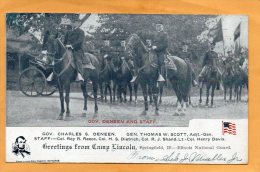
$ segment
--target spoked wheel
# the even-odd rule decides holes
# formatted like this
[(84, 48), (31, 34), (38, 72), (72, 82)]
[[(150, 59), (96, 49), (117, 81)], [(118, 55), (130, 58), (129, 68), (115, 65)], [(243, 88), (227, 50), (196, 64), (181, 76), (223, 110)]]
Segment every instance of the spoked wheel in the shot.
[(44, 89), (41, 94), (43, 96), (49, 96), (53, 94), (57, 91), (57, 85), (48, 84), (47, 82), (45, 89), (44, 87)]
[[(89, 99), (94, 100), (94, 98), (93, 87), (92, 82), (87, 82), (87, 94)], [(99, 94), (99, 90), (97, 93), (97, 100), (101, 100), (101, 95)]]
[(46, 85), (46, 78), (43, 72), (38, 69), (34, 67), (30, 67), (30, 68), (25, 69), (21, 74), (19, 78), (19, 84), (20, 90), (23, 94), (27, 96), (34, 97), (42, 94), (43, 91)]

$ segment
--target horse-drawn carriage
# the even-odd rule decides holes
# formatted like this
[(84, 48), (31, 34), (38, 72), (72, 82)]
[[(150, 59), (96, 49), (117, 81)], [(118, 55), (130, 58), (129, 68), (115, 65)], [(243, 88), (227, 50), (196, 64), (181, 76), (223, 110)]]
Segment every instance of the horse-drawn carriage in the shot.
[(29, 56), (29, 67), (23, 70), (20, 75), (19, 78), (19, 88), (21, 92), (27, 96), (38, 96), (40, 95), (45, 96), (49, 96), (53, 94), (57, 89), (56, 84), (53, 82), (49, 82), (48, 83), (47, 78), (51, 73), (53, 69), (53, 65), (46, 63), (44, 60), (46, 57), (41, 58), (41, 55), (35, 56), (28, 54), (26, 55)]
[[(14, 30), (9, 29), (7, 33), (7, 55), (7, 62), (14, 63), (13, 61), (17, 60), (19, 65), (18, 66), (18, 73), (19, 77), (18, 81), (19, 89), (23, 94), (30, 97), (41, 96), (49, 96), (53, 94), (57, 91), (57, 86), (55, 81), (47, 81), (47, 77), (50, 75), (53, 70), (53, 65), (52, 61), (53, 57), (53, 54), (47, 54), (49, 53), (43, 54), (41, 52), (41, 44), (34, 36), (29, 33), (24, 34), (19, 36), (16, 35)], [(88, 98), (93, 98), (93, 94), (92, 91), (88, 91)], [(9, 54), (16, 54), (17, 56), (15, 59)], [(91, 83), (87, 83), (88, 87), (92, 87)], [(90, 90), (92, 89), (87, 89)]]

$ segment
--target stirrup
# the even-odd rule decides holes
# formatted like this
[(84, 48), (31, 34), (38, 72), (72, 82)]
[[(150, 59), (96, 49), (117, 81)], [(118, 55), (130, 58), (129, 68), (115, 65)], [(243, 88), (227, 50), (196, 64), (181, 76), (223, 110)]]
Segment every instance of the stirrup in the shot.
[(196, 80), (193, 80), (192, 82), (194, 87), (198, 86), (198, 84)]
[(95, 67), (91, 64), (93, 63), (88, 63), (90, 64), (86, 64), (85, 63), (84, 68), (95, 69)]
[(131, 81), (130, 82), (132, 83), (136, 81), (137, 76), (133, 76)]
[(159, 82), (165, 82), (165, 79), (164, 78), (160, 73), (159, 76), (157, 80)]
[(53, 71), (47, 78), (46, 80), (50, 82), (51, 81), (53, 80)]
[(80, 81), (84, 82), (84, 80), (81, 74), (78, 72), (77, 74), (76, 81)]

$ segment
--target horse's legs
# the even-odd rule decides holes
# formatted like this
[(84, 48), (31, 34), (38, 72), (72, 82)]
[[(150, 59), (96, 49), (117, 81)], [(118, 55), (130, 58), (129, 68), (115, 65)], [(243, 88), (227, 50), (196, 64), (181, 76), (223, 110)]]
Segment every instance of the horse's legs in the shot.
[(97, 81), (92, 81), (93, 87), (94, 98), (95, 104), (94, 111), (95, 115), (98, 111), (97, 98), (98, 83)]
[(225, 83), (224, 88), (224, 101), (226, 101), (226, 97), (227, 87)]
[(147, 85), (144, 83), (141, 84), (141, 85), (143, 93), (144, 101), (145, 108), (142, 114), (140, 115), (146, 115), (147, 110), (148, 112), (148, 107), (147, 92)]
[(207, 84), (206, 91), (206, 106), (208, 106), (209, 100), (209, 91), (211, 86), (209, 85), (211, 84)]
[(58, 81), (59, 94), (60, 96), (61, 110), (61, 111), (59, 115), (58, 120), (62, 120), (63, 118), (63, 113), (65, 112), (64, 103), (63, 87), (63, 86), (61, 83), (60, 85)]
[(202, 101), (202, 93), (203, 91), (201, 86), (200, 88), (200, 97), (199, 102), (201, 105)]
[(116, 81), (113, 81), (113, 102), (115, 102), (116, 89), (117, 83), (116, 85)]
[(108, 88), (108, 89), (110, 97), (110, 103), (112, 103), (112, 94), (111, 85), (109, 83)]
[(150, 101), (149, 101), (151, 105), (153, 102), (153, 100), (151, 87), (149, 84), (148, 88), (148, 92)]
[(151, 86), (153, 98), (155, 106), (155, 115), (158, 116), (159, 115), (158, 110), (159, 110), (158, 105), (158, 95), (159, 89), (156, 84), (158, 83), (156, 82), (154, 82), (150, 84)]
[(238, 85), (236, 83), (235, 88), (235, 89), (234, 93), (236, 97), (235, 101), (238, 101)]
[(87, 93), (87, 89), (85, 81), (82, 85), (81, 83), (81, 89), (83, 94), (84, 100), (84, 105), (82, 115), (84, 117), (86, 117), (87, 107), (87, 96), (88, 98)]
[(99, 84), (101, 97), (101, 98), (102, 103), (104, 98), (103, 91), (103, 84), (102, 80)]
[(137, 98), (138, 84), (136, 83), (134, 83), (134, 87), (135, 99), (135, 104), (137, 102)]
[(105, 102), (107, 102), (107, 95), (108, 83), (106, 81), (105, 85), (104, 96)]
[(122, 87), (121, 83), (119, 83), (117, 89), (117, 97), (120, 103), (122, 103)]
[(179, 112), (181, 112), (182, 106), (182, 98), (178, 85), (177, 86), (176, 82), (172, 81), (171, 82), (173, 89), (174, 90), (177, 97), (177, 109), (175, 111), (174, 115), (179, 115)]
[(159, 104), (163, 103), (162, 102), (162, 96), (163, 90), (163, 86), (160, 86), (159, 89), (159, 97), (160, 95), (159, 100)]
[(242, 84), (241, 83), (239, 90), (239, 101), (241, 101), (242, 88)]
[(126, 93), (127, 95), (127, 83), (124, 82), (123, 85), (123, 90), (124, 102), (127, 102)]
[(130, 82), (127, 83), (129, 89), (130, 97), (129, 101), (132, 102), (132, 86)]
[(66, 117), (69, 117), (70, 115), (69, 103), (70, 99), (69, 95), (70, 93), (70, 83), (68, 83), (70, 82), (66, 83), (65, 88), (65, 95), (66, 109)]
[(217, 83), (212, 85), (211, 96), (211, 106), (213, 106), (214, 93)]
[(229, 89), (230, 93), (229, 92), (230, 95), (229, 100), (232, 101), (232, 93), (233, 87), (234, 86), (230, 85), (230, 91)]

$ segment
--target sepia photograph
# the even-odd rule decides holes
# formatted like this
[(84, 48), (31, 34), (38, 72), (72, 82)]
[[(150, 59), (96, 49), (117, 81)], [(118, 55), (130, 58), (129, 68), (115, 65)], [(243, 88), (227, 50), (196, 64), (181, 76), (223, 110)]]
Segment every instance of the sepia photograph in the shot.
[[(133, 127), (189, 127), (190, 120), (197, 119), (248, 119), (248, 17), (243, 15), (180, 15), (158, 14), (105, 14), (53, 13), (6, 13), (6, 127)], [(230, 124), (223, 123), (224, 128)]]

